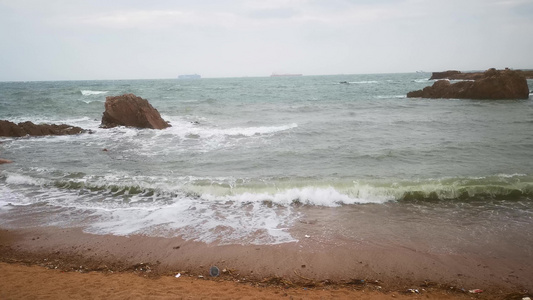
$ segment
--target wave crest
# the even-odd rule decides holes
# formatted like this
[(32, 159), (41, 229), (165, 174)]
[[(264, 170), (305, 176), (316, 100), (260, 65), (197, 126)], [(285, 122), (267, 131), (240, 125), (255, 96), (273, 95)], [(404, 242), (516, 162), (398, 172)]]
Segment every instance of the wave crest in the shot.
[[(67, 176), (62, 179), (51, 180), (18, 174), (4, 174), (4, 180), (8, 187), (39, 186), (42, 190), (55, 189), (59, 191), (73, 191), (87, 200), (86, 206), (106, 206), (105, 202), (122, 205), (150, 202), (154, 207), (176, 199), (185, 199), (218, 203), (232, 202), (239, 203), (259, 203), (274, 204), (282, 206), (305, 205), (332, 207), (343, 205), (395, 202), (427, 202), (442, 201), (465, 202), (481, 200), (499, 200), (512, 201), (533, 199), (533, 177), (526, 175), (501, 175), (477, 178), (455, 178), (413, 181), (365, 181), (330, 179), (331, 180), (273, 178), (267, 179), (201, 178), (191, 177), (169, 178), (133, 178), (129, 180), (120, 179), (109, 176), (87, 176), (83, 178), (71, 178)], [(107, 198), (104, 202), (96, 199), (100, 197)], [(77, 199), (79, 205), (83, 199)]]
[(86, 96), (99, 95), (108, 93), (108, 91), (102, 91), (86, 90), (82, 90), (80, 91), (83, 96)]

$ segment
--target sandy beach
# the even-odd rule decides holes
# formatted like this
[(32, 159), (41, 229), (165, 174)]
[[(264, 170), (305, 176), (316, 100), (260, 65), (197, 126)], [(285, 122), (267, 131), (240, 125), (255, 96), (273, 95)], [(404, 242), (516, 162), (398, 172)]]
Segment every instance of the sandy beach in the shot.
[(125, 273), (111, 274), (99, 272), (90, 272), (85, 274), (46, 269), (42, 267), (0, 263), (0, 269), (2, 273), (0, 285), (0, 298), (5, 299), (172, 299), (322, 299), (421, 299), (425, 298), (440, 299), (470, 299), (469, 295), (438, 291), (424, 292), (425, 295), (393, 292), (381, 292), (374, 289), (330, 286), (322, 287), (287, 287), (258, 283), (240, 283), (223, 280), (207, 280), (190, 277), (180, 277), (164, 276), (156, 278), (145, 278), (134, 273)]
[[(177, 238), (162, 238), (142, 236), (119, 236), (86, 234), (79, 229), (45, 227), (29, 229), (0, 230), (1, 299), (54, 298), (192, 298), (234, 298), (247, 299), (289, 297), (297, 299), (331, 299), (336, 298), (385, 299), (389, 298), (404, 299), (428, 298), (435, 299), (520, 299), (532, 290), (531, 263), (513, 259), (417, 253), (411, 249), (392, 248), (384, 245), (354, 245), (332, 246), (316, 244), (311, 237), (297, 243), (264, 246), (216, 245), (187, 241)], [(215, 278), (208, 275), (210, 266), (218, 266), (222, 275)], [(468, 292), (474, 289), (482, 289), (483, 293), (473, 294)]]

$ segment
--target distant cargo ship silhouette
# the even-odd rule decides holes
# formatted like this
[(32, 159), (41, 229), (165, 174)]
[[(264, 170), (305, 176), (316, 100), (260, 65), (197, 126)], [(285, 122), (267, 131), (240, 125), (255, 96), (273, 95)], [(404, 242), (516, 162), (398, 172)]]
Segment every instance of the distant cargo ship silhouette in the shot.
[(200, 79), (201, 77), (200, 75), (196, 74), (186, 74), (182, 75), (180, 75), (179, 74), (178, 79)]
[(284, 73), (283, 73), (273, 73), (269, 76), (272, 77), (289, 77), (304, 76), (301, 74)]

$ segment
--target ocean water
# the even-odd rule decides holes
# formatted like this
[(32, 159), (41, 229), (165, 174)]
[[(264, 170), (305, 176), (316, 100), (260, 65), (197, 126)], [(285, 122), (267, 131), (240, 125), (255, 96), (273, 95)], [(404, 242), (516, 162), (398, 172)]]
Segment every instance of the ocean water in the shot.
[[(406, 99), (406, 93), (432, 84), (428, 73), (247, 78), (38, 82), (0, 82), (0, 120), (65, 123), (92, 130), (92, 134), (42, 137), (0, 138), (0, 157), (15, 162), (0, 166), (0, 226), (7, 228), (40, 226), (83, 227), (85, 231), (98, 234), (172, 236), (209, 243), (228, 244), (274, 244), (294, 242), (307, 237), (330, 243), (386, 243), (446, 253), (487, 249), (497, 254), (518, 253), (533, 258), (533, 99), (492, 101), (445, 99)], [(121, 127), (110, 129), (99, 129), (106, 96), (133, 93), (148, 100), (173, 127), (162, 130), (147, 130)]]

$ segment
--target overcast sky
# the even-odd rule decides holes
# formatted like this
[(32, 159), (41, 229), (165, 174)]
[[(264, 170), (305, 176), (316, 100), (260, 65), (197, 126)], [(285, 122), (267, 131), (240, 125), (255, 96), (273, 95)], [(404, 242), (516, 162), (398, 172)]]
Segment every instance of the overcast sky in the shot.
[(326, 0), (201, 1), (159, 0), (104, 1), (48, 0), (0, 0), (0, 81), (39, 80), (120, 79), (173, 78), (180, 74), (198, 73), (205, 77), (269, 76), (272, 72), (311, 75), (413, 72), (418, 70), (439, 71), (448, 69), (477, 70), (491, 68), (533, 68), (533, 0)]

